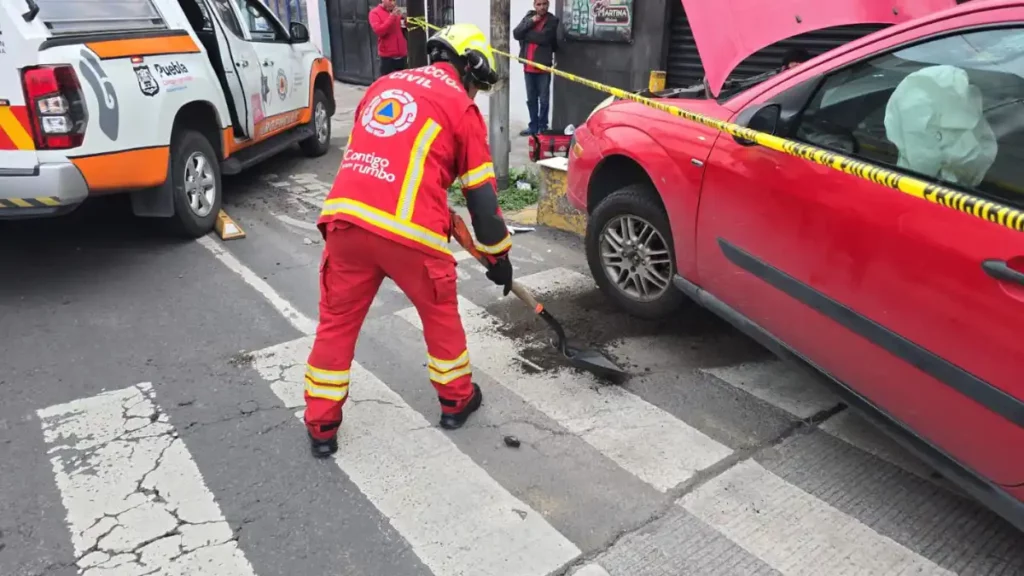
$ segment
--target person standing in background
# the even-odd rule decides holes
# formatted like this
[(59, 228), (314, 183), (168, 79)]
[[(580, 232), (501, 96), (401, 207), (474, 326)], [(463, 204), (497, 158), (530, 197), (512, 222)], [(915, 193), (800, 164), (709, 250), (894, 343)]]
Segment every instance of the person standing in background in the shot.
[(381, 0), (380, 4), (369, 12), (369, 23), (374, 33), (378, 38), (379, 76), (383, 76), (395, 71), (407, 69), (407, 41), (404, 34), (405, 16), (401, 8), (396, 6), (396, 0)]
[[(534, 0), (534, 10), (528, 11), (524, 18), (514, 29), (513, 36), (520, 44), (519, 57), (550, 67), (554, 66), (554, 54), (558, 51), (561, 32), (559, 19), (549, 12), (549, 0)], [(524, 69), (528, 108), (530, 119), (529, 127), (520, 133), (520, 137), (543, 132), (548, 129), (548, 116), (550, 97), (551, 74), (527, 64)]]

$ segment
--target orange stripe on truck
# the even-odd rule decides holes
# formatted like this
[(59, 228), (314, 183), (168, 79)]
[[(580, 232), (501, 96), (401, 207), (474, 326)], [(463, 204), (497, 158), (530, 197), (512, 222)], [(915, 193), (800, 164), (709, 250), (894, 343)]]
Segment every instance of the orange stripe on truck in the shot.
[(0, 150), (34, 150), (35, 146), (31, 131), (27, 108), (23, 106), (0, 106)]
[(326, 58), (317, 58), (312, 63), (309, 81), (309, 98), (307, 107), (300, 116), (299, 123), (308, 123), (312, 118), (315, 81), (318, 74), (323, 73), (327, 73), (331, 80), (332, 87), (333, 85), (333, 68), (330, 60)]
[(102, 193), (127, 189), (153, 187), (162, 184), (166, 181), (168, 171), (169, 153), (169, 146), (161, 146), (89, 156), (69, 158), (82, 174), (88, 185), (90, 193)]
[(85, 45), (102, 59), (111, 59), (138, 56), (147, 56), (188, 53), (197, 53), (201, 50), (186, 31), (178, 31), (173, 33), (156, 37), (138, 38), (130, 38), (91, 42)]

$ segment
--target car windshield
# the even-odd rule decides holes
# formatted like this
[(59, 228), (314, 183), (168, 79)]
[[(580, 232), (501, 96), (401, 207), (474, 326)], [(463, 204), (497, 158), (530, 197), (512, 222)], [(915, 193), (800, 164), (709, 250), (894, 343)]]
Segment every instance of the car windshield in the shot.
[(778, 74), (780, 69), (774, 69), (763, 73), (743, 78), (727, 80), (722, 89), (718, 98), (718, 102), (723, 102), (740, 93)]

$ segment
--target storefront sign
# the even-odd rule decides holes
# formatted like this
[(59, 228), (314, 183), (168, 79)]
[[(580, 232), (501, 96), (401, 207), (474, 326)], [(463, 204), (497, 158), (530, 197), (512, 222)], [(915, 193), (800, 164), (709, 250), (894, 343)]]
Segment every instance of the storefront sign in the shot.
[(632, 42), (633, 10), (633, 0), (560, 0), (566, 35), (569, 39), (616, 42)]

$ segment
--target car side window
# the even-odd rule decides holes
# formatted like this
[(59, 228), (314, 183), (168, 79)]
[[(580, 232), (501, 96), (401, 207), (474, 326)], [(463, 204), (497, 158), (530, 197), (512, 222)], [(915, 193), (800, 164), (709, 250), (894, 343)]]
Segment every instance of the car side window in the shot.
[(252, 40), (262, 42), (284, 42), (288, 40), (288, 36), (285, 32), (274, 20), (266, 8), (256, 0), (238, 0), (241, 11), (246, 21), (245, 24), (249, 29)]
[(218, 14), (221, 21), (233, 34), (239, 38), (245, 38), (231, 5), (230, 0), (211, 0), (214, 8)]
[(828, 76), (805, 110), (793, 136), (799, 140), (941, 183), (973, 191), (989, 198), (1024, 207), (1024, 119), (1024, 27), (1009, 27), (964, 32), (933, 39), (864, 60)]

